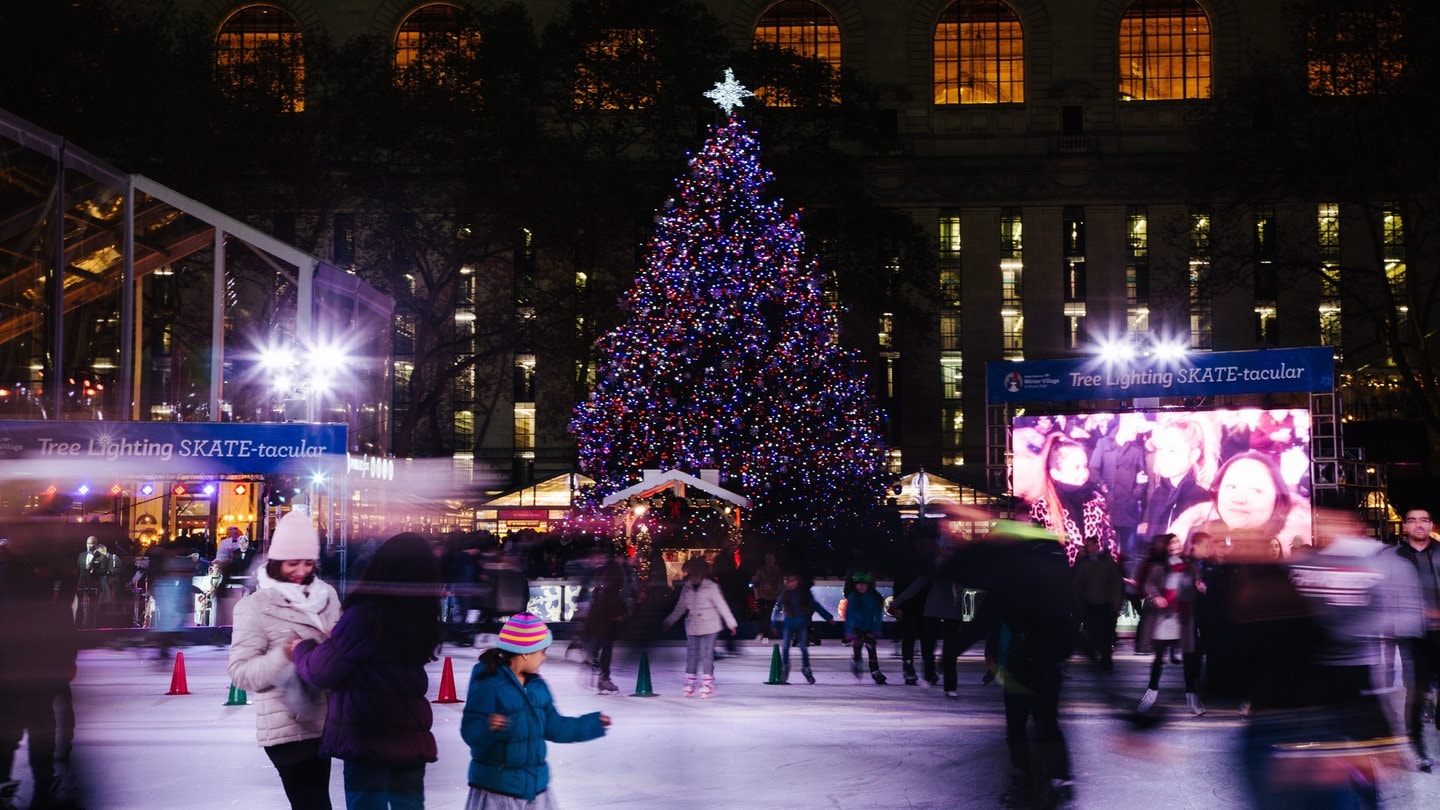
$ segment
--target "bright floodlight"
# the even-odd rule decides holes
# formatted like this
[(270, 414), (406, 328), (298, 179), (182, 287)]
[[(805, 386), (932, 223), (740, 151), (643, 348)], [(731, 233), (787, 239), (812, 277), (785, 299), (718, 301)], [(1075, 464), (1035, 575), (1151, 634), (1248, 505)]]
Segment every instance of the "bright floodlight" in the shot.
[(1166, 361), (1177, 360), (1184, 358), (1188, 352), (1188, 346), (1183, 343), (1176, 341), (1158, 341), (1154, 347), (1154, 354), (1158, 359)]
[(1117, 341), (1105, 339), (1099, 342), (1098, 354), (1102, 361), (1109, 363), (1132, 359), (1135, 355), (1135, 348), (1129, 341), (1121, 340)]
[(273, 373), (291, 368), (295, 361), (294, 354), (288, 347), (276, 345), (261, 347), (259, 353), (259, 363), (262, 368)]

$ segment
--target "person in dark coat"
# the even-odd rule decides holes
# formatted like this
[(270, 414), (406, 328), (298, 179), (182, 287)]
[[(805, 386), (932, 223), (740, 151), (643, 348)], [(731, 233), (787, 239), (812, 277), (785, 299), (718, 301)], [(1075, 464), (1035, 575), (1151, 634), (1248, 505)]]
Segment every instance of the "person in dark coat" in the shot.
[(610, 678), (614, 645), (624, 621), (634, 606), (636, 594), (636, 582), (634, 573), (620, 548), (611, 546), (607, 551), (607, 560), (594, 575), (590, 607), (586, 619), (585, 632), (592, 640), (596, 654), (595, 662), (598, 672), (597, 691), (606, 694), (616, 694), (619, 690)]
[(1082, 622), (1084, 637), (1089, 653), (1104, 673), (1112, 671), (1117, 619), (1124, 601), (1125, 581), (1119, 562), (1113, 556), (1101, 552), (1098, 542), (1095, 538), (1086, 538), (1085, 551), (1077, 560), (1074, 571), (1076, 606)]
[(425, 765), (438, 759), (425, 666), (436, 659), (444, 635), (439, 609), (442, 575), (436, 558), (426, 540), (416, 533), (401, 533), (381, 545), (342, 604), (343, 612), (329, 639), (318, 643), (310, 638), (293, 644), (290, 652), (300, 678), (306, 683), (329, 691), (327, 720), (321, 739), (321, 754), (344, 760), (345, 793), (348, 808), (423, 807)]
[[(34, 782), (31, 807), (60, 807), (60, 797), (56, 796), (57, 725), (56, 700), (69, 696), (69, 685), (75, 674), (78, 640), (69, 601), (73, 593), (68, 570), (62, 578), (35, 568), (26, 558), (14, 552), (0, 539), (0, 804), (12, 799), (19, 783), (10, 780), (15, 754), (22, 739), (28, 734), (28, 757)], [(59, 741), (63, 749), (69, 742)]]
[[(997, 521), (989, 536), (964, 542), (942, 539), (953, 547), (936, 574), (963, 587), (985, 589), (987, 610), (993, 610), (999, 637), (997, 658), (1003, 674), (1006, 725), (1005, 738), (1010, 757), (1012, 782), (1006, 801), (1048, 806), (1073, 801), (1075, 789), (1068, 748), (1060, 724), (1061, 666), (1075, 648), (1077, 624), (1073, 607), (1073, 575), (1067, 553), (1054, 535), (1040, 528), (1011, 521)], [(1033, 723), (1033, 738), (1028, 728)]]

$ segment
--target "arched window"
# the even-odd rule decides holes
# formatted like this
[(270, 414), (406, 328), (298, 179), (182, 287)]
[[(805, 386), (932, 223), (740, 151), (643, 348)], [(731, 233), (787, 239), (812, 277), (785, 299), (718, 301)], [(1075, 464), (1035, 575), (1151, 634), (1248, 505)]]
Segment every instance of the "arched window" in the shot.
[(216, 42), (216, 80), (223, 89), (249, 107), (277, 109), (282, 112), (298, 112), (304, 109), (304, 62), (302, 34), (299, 26), (289, 14), (272, 5), (252, 5), (233, 13), (221, 27)]
[[(828, 9), (813, 0), (782, 0), (766, 10), (757, 23), (754, 33), (754, 42), (793, 52), (801, 56), (818, 60), (825, 63), (838, 72), (841, 67), (841, 39), (839, 25)], [(791, 106), (790, 101), (769, 87), (756, 87), (755, 94), (768, 104), (776, 106)]]
[(458, 6), (448, 3), (431, 3), (415, 9), (401, 23), (395, 38), (395, 63), (397, 84), (401, 86), (424, 85), (457, 88), (462, 84), (466, 66), (474, 60), (481, 36)]
[(934, 104), (977, 104), (1018, 103), (1024, 101), (1024, 41), (1020, 20), (1012, 8), (1002, 0), (957, 0), (942, 13), (934, 33)]
[(1209, 98), (1211, 93), (1211, 40), (1209, 19), (1196, 0), (1135, 0), (1121, 18), (1118, 41), (1119, 91), (1121, 100), (1164, 100)]
[(1307, 65), (1310, 92), (1314, 95), (1346, 96), (1386, 94), (1396, 87), (1404, 70), (1404, 15), (1399, 3), (1383, 0), (1374, 0), (1366, 3), (1332, 4), (1327, 8), (1323, 4), (1307, 23)]

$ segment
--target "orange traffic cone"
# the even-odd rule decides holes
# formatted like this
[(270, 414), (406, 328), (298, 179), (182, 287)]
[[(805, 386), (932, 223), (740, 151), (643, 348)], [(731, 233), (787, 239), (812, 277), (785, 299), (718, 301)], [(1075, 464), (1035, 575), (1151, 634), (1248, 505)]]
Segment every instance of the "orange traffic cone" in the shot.
[(445, 659), (438, 697), (433, 703), (450, 704), (464, 702), (457, 698), (453, 669), (452, 660), (448, 655)]
[(186, 695), (191, 694), (188, 689), (185, 669), (183, 652), (177, 652), (176, 654), (171, 683), (168, 695)]

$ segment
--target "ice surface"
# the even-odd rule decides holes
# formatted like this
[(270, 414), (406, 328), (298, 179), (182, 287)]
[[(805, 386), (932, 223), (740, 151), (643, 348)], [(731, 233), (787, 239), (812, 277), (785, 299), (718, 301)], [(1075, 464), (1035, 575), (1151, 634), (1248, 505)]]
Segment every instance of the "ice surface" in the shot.
[[(959, 699), (950, 700), (938, 689), (903, 685), (893, 642), (882, 642), (882, 667), (891, 680), (883, 686), (851, 676), (848, 651), (830, 640), (814, 650), (815, 687), (803, 683), (796, 650), (792, 686), (767, 686), (772, 648), (767, 642), (742, 643), (742, 655), (717, 661), (717, 695), (709, 700), (679, 697), (685, 649), (674, 642), (650, 648), (646, 656), (656, 697), (631, 697), (637, 683), (637, 651), (617, 649), (613, 676), (621, 695), (599, 696), (591, 686), (591, 670), (558, 640), (543, 671), (563, 714), (604, 711), (615, 723), (605, 738), (579, 744), (550, 744), (553, 792), (561, 808), (945, 808), (995, 806), (1008, 770), (999, 687), (981, 685), (982, 661), (970, 654), (961, 660)], [(227, 706), (226, 648), (184, 647), (189, 695), (167, 696), (174, 665), (155, 661), (155, 650), (84, 650), (74, 688), (78, 727), (73, 766), (90, 810), (153, 808), (284, 808), (288, 805), (274, 770), (254, 739), (254, 706)], [(1103, 687), (1090, 665), (1077, 658), (1071, 664), (1061, 716), (1077, 774), (1079, 807), (1207, 808), (1244, 805), (1245, 794), (1234, 752), (1243, 721), (1232, 706), (1215, 705), (1203, 719), (1186, 715), (1178, 667), (1167, 668), (1158, 706), (1169, 722), (1140, 734), (1117, 718), (1117, 706), (1132, 706), (1143, 689), (1148, 660), (1121, 654), (1114, 687)], [(463, 808), (469, 752), (458, 735), (463, 704), (434, 704), (440, 759), (426, 770), (427, 808)], [(1411, 770), (1386, 781), (1386, 807), (1440, 807), (1440, 778)], [(477, 649), (447, 646), (462, 700)], [(444, 657), (430, 666), (430, 698), (437, 698)], [(344, 807), (340, 762), (332, 775), (332, 801)], [(23, 749), (13, 773), (29, 784)]]

